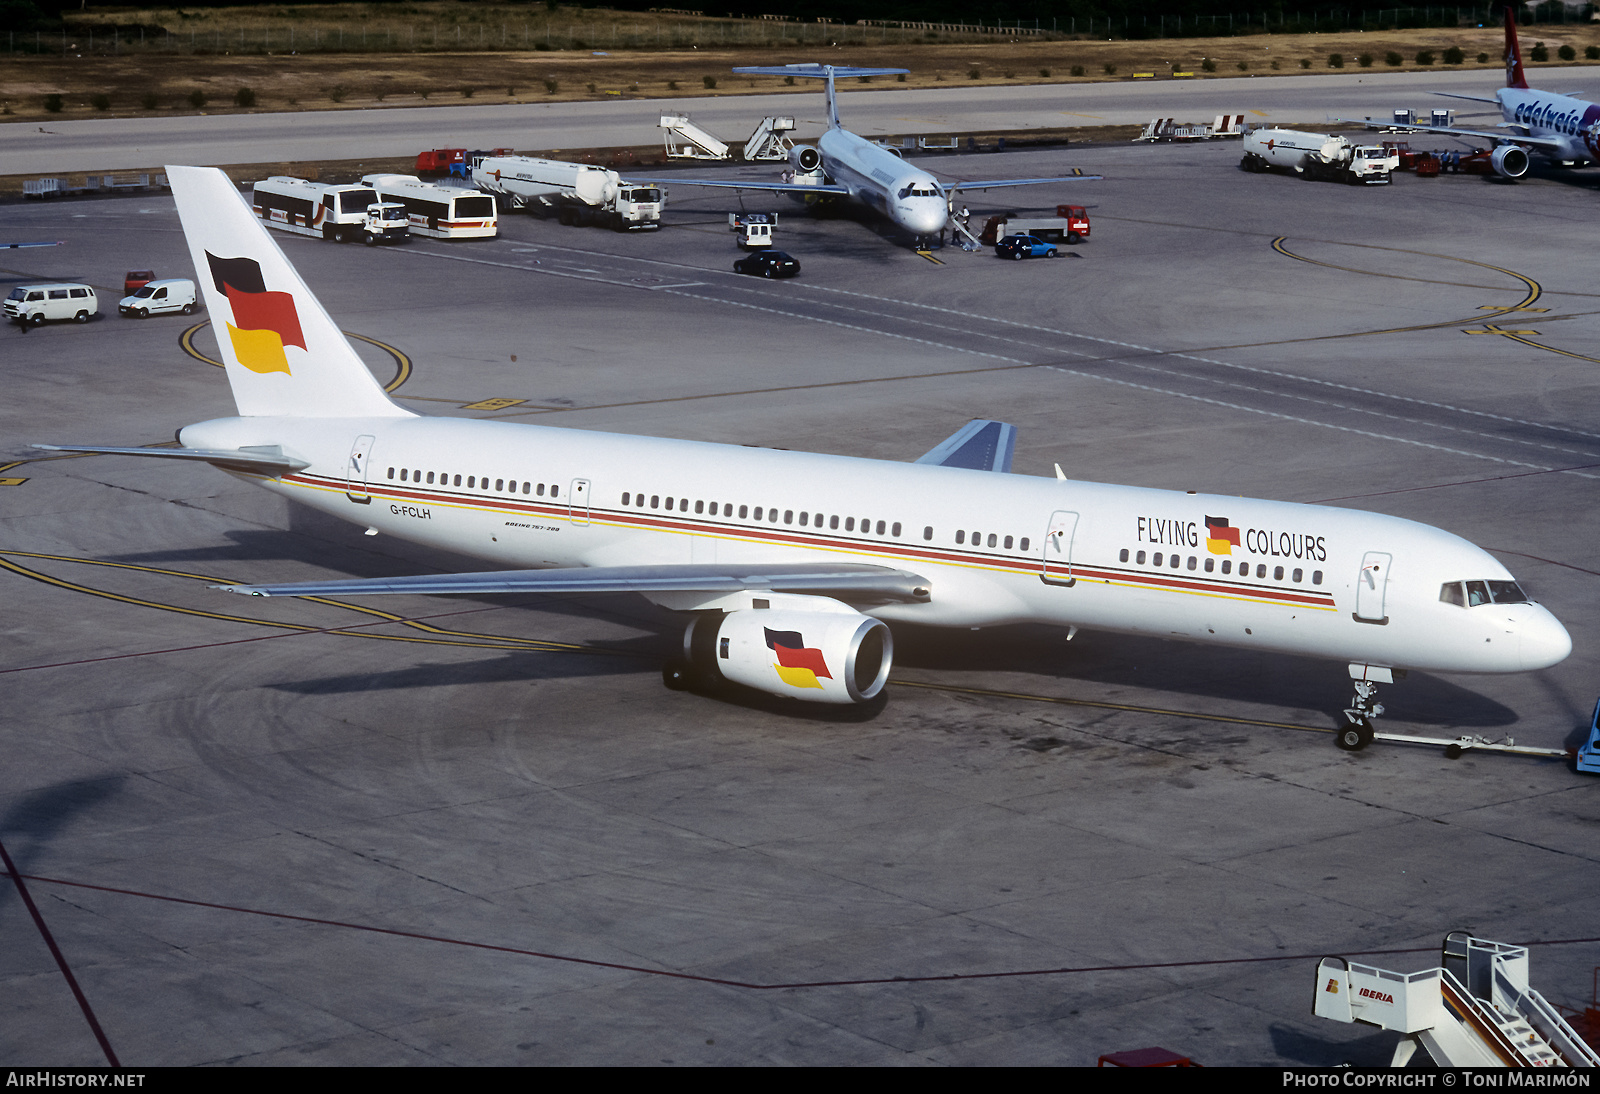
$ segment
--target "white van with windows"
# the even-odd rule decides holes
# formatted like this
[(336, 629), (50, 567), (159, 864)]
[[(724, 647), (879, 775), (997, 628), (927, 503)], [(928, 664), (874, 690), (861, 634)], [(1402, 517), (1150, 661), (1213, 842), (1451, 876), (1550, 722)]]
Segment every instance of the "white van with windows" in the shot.
[(119, 301), (118, 310), (124, 316), (147, 318), (151, 315), (171, 313), (191, 314), (198, 308), (195, 283), (188, 279), (162, 279), (151, 281)]
[(74, 320), (84, 324), (99, 311), (97, 298), (92, 286), (76, 283), (19, 285), (6, 296), (3, 306), (4, 318), (33, 326), (41, 325), (47, 320)]

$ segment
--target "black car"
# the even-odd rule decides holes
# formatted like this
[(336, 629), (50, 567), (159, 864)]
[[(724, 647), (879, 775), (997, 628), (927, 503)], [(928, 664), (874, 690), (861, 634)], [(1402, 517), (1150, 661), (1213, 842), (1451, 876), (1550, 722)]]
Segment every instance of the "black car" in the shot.
[(751, 254), (734, 262), (733, 269), (737, 273), (761, 276), (769, 278), (790, 277), (797, 275), (800, 271), (800, 263), (787, 253), (770, 249), (765, 249)]

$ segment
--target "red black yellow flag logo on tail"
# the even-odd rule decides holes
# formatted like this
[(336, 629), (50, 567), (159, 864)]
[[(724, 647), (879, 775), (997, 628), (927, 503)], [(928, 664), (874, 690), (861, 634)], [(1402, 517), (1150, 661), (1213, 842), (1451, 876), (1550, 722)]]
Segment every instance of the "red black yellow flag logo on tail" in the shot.
[(215, 286), (228, 300), (235, 321), (227, 324), (228, 334), (238, 360), (243, 367), (258, 373), (280, 372), (291, 375), (284, 347), (292, 345), (304, 350), (306, 346), (292, 294), (267, 291), (259, 264), (249, 258), (220, 258), (205, 252)]
[(806, 647), (801, 633), (797, 631), (777, 631), (764, 627), (765, 642), (774, 652), (778, 662), (773, 666), (784, 683), (799, 688), (822, 688), (819, 678), (832, 679), (820, 649)]
[(1228, 518), (1213, 517), (1208, 515), (1204, 518), (1207, 531), (1207, 548), (1212, 554), (1231, 555), (1231, 548), (1240, 546), (1240, 529), (1231, 527)]

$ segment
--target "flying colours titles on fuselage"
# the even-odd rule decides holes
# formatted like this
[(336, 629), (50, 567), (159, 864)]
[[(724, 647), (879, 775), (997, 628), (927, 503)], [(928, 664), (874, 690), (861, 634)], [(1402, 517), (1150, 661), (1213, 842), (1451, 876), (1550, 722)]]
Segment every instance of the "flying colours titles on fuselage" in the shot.
[(1201, 547), (1201, 539), (1212, 554), (1231, 555), (1235, 547), (1255, 555), (1321, 561), (1327, 561), (1325, 537), (1312, 534), (1252, 528), (1241, 529), (1232, 527), (1228, 518), (1206, 515), (1203, 521), (1141, 517), (1136, 518), (1137, 542), (1161, 546)]

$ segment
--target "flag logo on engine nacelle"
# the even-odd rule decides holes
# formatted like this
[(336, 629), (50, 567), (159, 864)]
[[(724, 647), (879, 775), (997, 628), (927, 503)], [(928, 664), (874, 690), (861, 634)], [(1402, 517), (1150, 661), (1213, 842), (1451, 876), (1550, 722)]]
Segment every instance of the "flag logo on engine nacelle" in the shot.
[(806, 647), (801, 633), (797, 631), (781, 631), (763, 627), (767, 646), (773, 650), (777, 660), (774, 667), (778, 675), (785, 683), (798, 688), (822, 688), (819, 678), (831, 679), (821, 649)]

